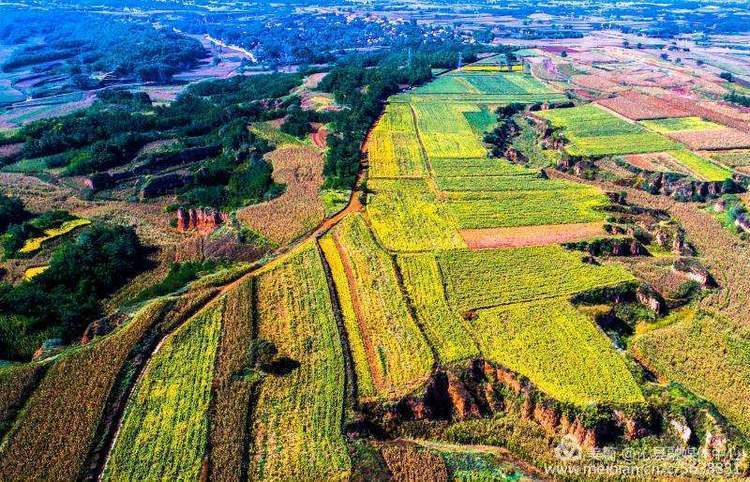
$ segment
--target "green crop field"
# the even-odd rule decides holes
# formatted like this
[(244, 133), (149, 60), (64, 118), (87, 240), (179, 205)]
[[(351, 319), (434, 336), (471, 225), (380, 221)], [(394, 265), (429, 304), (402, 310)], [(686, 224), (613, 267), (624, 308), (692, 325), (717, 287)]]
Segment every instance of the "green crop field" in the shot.
[(709, 181), (722, 181), (732, 176), (732, 171), (726, 168), (717, 165), (709, 160), (697, 155), (690, 151), (682, 149), (680, 150), (670, 151), (669, 154), (677, 160), (682, 165), (695, 174), (697, 178)]
[(496, 104), (504, 104), (513, 102), (530, 103), (565, 100), (565, 96), (543, 84), (527, 73), (517, 72), (467, 72), (450, 73), (440, 76), (428, 84), (419, 87), (404, 95), (395, 97), (392, 101), (399, 101), (414, 102), (413, 98), (418, 97), (427, 102), (442, 101), (474, 102)]
[(482, 111), (476, 106), (455, 105), (439, 103), (413, 105), (418, 133), (428, 158), (472, 158), (486, 157), (486, 150), (481, 141), (464, 114), (468, 112), (477, 112)]
[(656, 132), (665, 134), (670, 132), (692, 130), (720, 129), (725, 127), (710, 121), (703, 120), (699, 117), (681, 117), (679, 118), (669, 118), (640, 121), (640, 124)]
[(438, 265), (433, 255), (409, 255), (398, 257), (398, 265), (401, 272), (405, 288), (410, 301), (415, 309), (417, 317), (425, 329), (425, 333), (431, 345), (435, 347), (441, 362), (448, 363), (473, 357), (479, 353), (475, 344), (471, 337), (463, 319), (447, 305), (443, 284), (443, 279)]
[(357, 331), (348, 331), (349, 336), (356, 339), (354, 344), (362, 346), (377, 397), (388, 398), (402, 396), (423, 382), (429, 374), (434, 361), (431, 351), (410, 312), (400, 288), (394, 263), (390, 256), (378, 247), (362, 216), (355, 215), (347, 217), (333, 229), (333, 235), (344, 276), (349, 287), (353, 313), (358, 321), (347, 326), (357, 326)]
[(199, 478), (208, 440), (209, 407), (214, 366), (221, 327), (221, 304), (206, 308), (195, 315), (165, 340), (159, 351), (154, 354), (130, 398), (122, 423), (103, 474), (103, 480), (133, 480)]
[(561, 129), (569, 143), (565, 148), (569, 154), (579, 156), (597, 156), (655, 152), (679, 148), (678, 144), (655, 132), (650, 131), (639, 124), (628, 122), (592, 104), (588, 104), (576, 107), (541, 111), (537, 115), (549, 121), (553, 127)]
[(595, 188), (579, 188), (554, 191), (514, 191), (494, 193), (468, 193), (462, 192), (450, 193), (446, 205), (447, 212), (454, 218), (460, 229), (470, 229), (535, 225), (579, 223), (599, 221), (605, 219), (605, 213), (598, 209), (607, 204), (607, 198)]
[(482, 351), (488, 358), (526, 376), (546, 393), (558, 400), (583, 405), (608, 402), (622, 404), (643, 402), (643, 397), (627, 367), (622, 356), (615, 352), (610, 341), (599, 330), (591, 319), (577, 311), (565, 298), (552, 298), (543, 300), (508, 305), (479, 311), (476, 319), (469, 322)]
[(309, 241), (287, 259), (257, 277), (256, 285), (258, 337), (274, 344), (279, 354), (300, 364), (286, 376), (267, 375), (261, 384), (252, 418), (250, 432), (254, 437), (251, 452), (250, 479), (256, 480), (338, 480), (347, 478), (351, 469), (348, 451), (341, 432), (345, 378), (343, 352), (322, 263), (315, 244)]
[(524, 176), (529, 175), (531, 171), (525, 168), (501, 159), (485, 158), (464, 159), (450, 158), (446, 159), (440, 158), (432, 158), (429, 162), (436, 177), (469, 176), (504, 176), (519, 175)]
[(458, 250), (438, 254), (437, 259), (444, 277), (448, 299), (453, 308), (461, 311), (540, 299), (565, 296), (599, 287), (610, 286), (635, 279), (624, 267), (616, 264), (597, 266), (581, 262), (579, 253), (568, 251), (558, 246), (520, 248), (476, 251)]
[(496, 115), (488, 110), (487, 108), (483, 108), (478, 111), (467, 111), (463, 113), (464, 116), (472, 128), (476, 133), (481, 134), (490, 131), (497, 122)]
[(530, 171), (528, 175), (502, 176), (495, 176), (487, 175), (483, 176), (451, 177), (436, 177), (436, 182), (440, 191), (484, 191), (497, 192), (520, 191), (554, 191), (579, 188), (580, 186), (567, 181), (557, 180), (550, 180), (540, 178), (535, 174)]

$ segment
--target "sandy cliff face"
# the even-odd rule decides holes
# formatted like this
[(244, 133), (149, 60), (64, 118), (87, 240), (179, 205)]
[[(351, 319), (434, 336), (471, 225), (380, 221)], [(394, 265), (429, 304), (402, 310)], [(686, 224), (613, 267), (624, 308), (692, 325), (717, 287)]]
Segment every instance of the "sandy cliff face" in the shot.
[(226, 214), (212, 208), (204, 208), (188, 209), (180, 208), (177, 212), (177, 229), (180, 231), (196, 230), (202, 232), (208, 232), (212, 231), (222, 224), (227, 221), (228, 217)]

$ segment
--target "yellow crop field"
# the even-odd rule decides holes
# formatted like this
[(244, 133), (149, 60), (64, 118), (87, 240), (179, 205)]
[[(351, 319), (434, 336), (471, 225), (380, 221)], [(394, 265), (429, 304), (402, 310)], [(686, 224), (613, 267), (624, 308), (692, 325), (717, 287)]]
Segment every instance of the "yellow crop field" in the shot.
[(357, 318), (358, 335), (362, 340), (373, 382), (379, 398), (396, 398), (404, 395), (423, 383), (430, 373), (434, 361), (432, 353), (415, 321), (412, 317), (400, 288), (394, 263), (390, 256), (378, 247), (361, 215), (353, 215), (346, 218), (334, 228), (333, 235), (351, 291), (353, 307)]
[(426, 337), (437, 352), (441, 362), (448, 363), (471, 358), (477, 356), (479, 352), (463, 319), (448, 306), (443, 286), (443, 282), (439, 267), (434, 257), (430, 255), (409, 255), (401, 256), (397, 259), (407, 294), (416, 312), (417, 317), (424, 328)]
[(425, 165), (422, 152), (416, 132), (410, 106), (403, 104), (390, 104), (386, 109), (384, 113), (370, 134), (367, 144), (367, 150), (369, 165), (369, 176), (373, 178), (384, 177), (413, 176), (423, 176), (425, 172)]
[(325, 236), (319, 240), (319, 244), (330, 269), (337, 295), (351, 353), (354, 363), (354, 367), (357, 380), (357, 391), (360, 397), (365, 398), (375, 397), (376, 392), (369, 366), (367, 355), (367, 347), (360, 332), (359, 323), (352, 299), (352, 294), (343, 263), (335, 242), (333, 236)]
[(428, 158), (475, 158), (488, 157), (486, 149), (463, 113), (473, 111), (480, 111), (479, 107), (475, 106), (449, 104), (436, 102), (412, 105), (417, 121), (418, 133)]
[(351, 471), (351, 464), (341, 430), (345, 380), (343, 353), (322, 263), (314, 243), (308, 242), (290, 256), (258, 276), (255, 284), (257, 303), (256, 310), (259, 339), (273, 343), (280, 357), (285, 357), (295, 365), (287, 374), (268, 375), (262, 380), (252, 418), (250, 432), (254, 438), (251, 446), (249, 475), (252, 480), (325, 480), (346, 479)]
[(546, 393), (558, 400), (583, 405), (608, 402), (622, 404), (644, 402), (643, 396), (628, 369), (622, 356), (615, 352), (610, 341), (595, 325), (592, 320), (576, 310), (565, 298), (553, 298), (544, 300), (515, 304), (479, 311), (477, 319), (470, 322), (481, 349), (488, 358), (526, 376)]
[(434, 194), (395, 189), (381, 192), (370, 197), (367, 211), (374, 233), (380, 242), (387, 250), (405, 252), (462, 248), (466, 246), (457, 230), (455, 221), (447, 212), (442, 203), (438, 203)]
[(32, 267), (25, 270), (24, 275), (24, 280), (30, 280), (47, 270), (49, 267), (47, 264), (42, 266)]
[(91, 223), (89, 219), (78, 218), (65, 222), (58, 228), (48, 229), (44, 231), (44, 236), (28, 239), (23, 246), (19, 249), (19, 253), (32, 253), (40, 249), (43, 243), (50, 240), (68, 233), (79, 227), (87, 225)]
[(461, 311), (540, 299), (565, 296), (594, 288), (614, 285), (635, 279), (623, 266), (616, 264), (592, 265), (581, 262), (579, 253), (569, 251), (559, 246), (549, 246), (475, 251), (465, 250), (455, 250), (438, 254), (437, 259), (445, 279), (448, 299), (454, 308)]
[(199, 479), (207, 444), (209, 407), (216, 354), (221, 329), (222, 305), (218, 304), (204, 309), (186, 322), (164, 341), (159, 351), (154, 354), (130, 399), (119, 431), (103, 474), (103, 480), (141, 480), (190, 478)]
[(469, 229), (554, 224), (584, 223), (604, 220), (606, 216), (599, 208), (607, 204), (608, 200), (601, 191), (593, 187), (575, 187), (577, 188), (548, 191), (540, 190), (528, 191), (484, 192), (454, 192), (447, 194), (446, 209), (457, 223), (460, 229)]

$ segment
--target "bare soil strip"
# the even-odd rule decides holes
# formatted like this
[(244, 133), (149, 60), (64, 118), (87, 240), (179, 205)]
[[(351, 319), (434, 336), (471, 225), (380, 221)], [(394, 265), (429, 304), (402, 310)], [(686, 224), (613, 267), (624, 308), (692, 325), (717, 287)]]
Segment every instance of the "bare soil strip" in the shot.
[(532, 226), (459, 230), (460, 234), (470, 249), (475, 250), (498, 248), (540, 246), (585, 240), (593, 237), (605, 235), (601, 222)]

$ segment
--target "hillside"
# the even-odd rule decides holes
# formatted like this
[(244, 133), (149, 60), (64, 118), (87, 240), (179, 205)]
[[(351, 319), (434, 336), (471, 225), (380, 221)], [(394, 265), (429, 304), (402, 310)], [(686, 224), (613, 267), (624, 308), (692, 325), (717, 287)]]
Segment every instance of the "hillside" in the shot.
[[(724, 37), (701, 39), (691, 33), (664, 49), (629, 31), (574, 24), (568, 37), (550, 36), (550, 18), (530, 13), (526, 34), (514, 18), (505, 29), (450, 29), (442, 23), (411, 24), (389, 14), (422, 19), (420, 12), (372, 8), (384, 17), (319, 5), (279, 6), (286, 30), (272, 41), (260, 38), (274, 29), (273, 14), (258, 5), (223, 10), (167, 2), (146, 16), (174, 29), (117, 24), (193, 52), (161, 85), (141, 84), (98, 90), (87, 105), (0, 131), (0, 480), (619, 480), (634, 476), (689, 479), (750, 477), (750, 332), (748, 328), (750, 114), (741, 105), (745, 85), (704, 65), (717, 52), (743, 67), (747, 62)], [(171, 78), (197, 69), (198, 39), (241, 53), (245, 57), (227, 77), (206, 74), (185, 83)], [(279, 42), (303, 42), (313, 37), (322, 50), (279, 53)], [(25, 48), (8, 57), (11, 70), (29, 67)], [(174, 98), (157, 100), (151, 87), (176, 89)], [(330, 24), (331, 31), (317, 38), (308, 29)], [(350, 34), (354, 51), (346, 50), (338, 31)], [(105, 4), (97, 14), (121, 11)], [(494, 21), (504, 16), (487, 6)], [(114, 62), (119, 50), (99, 62)]]

